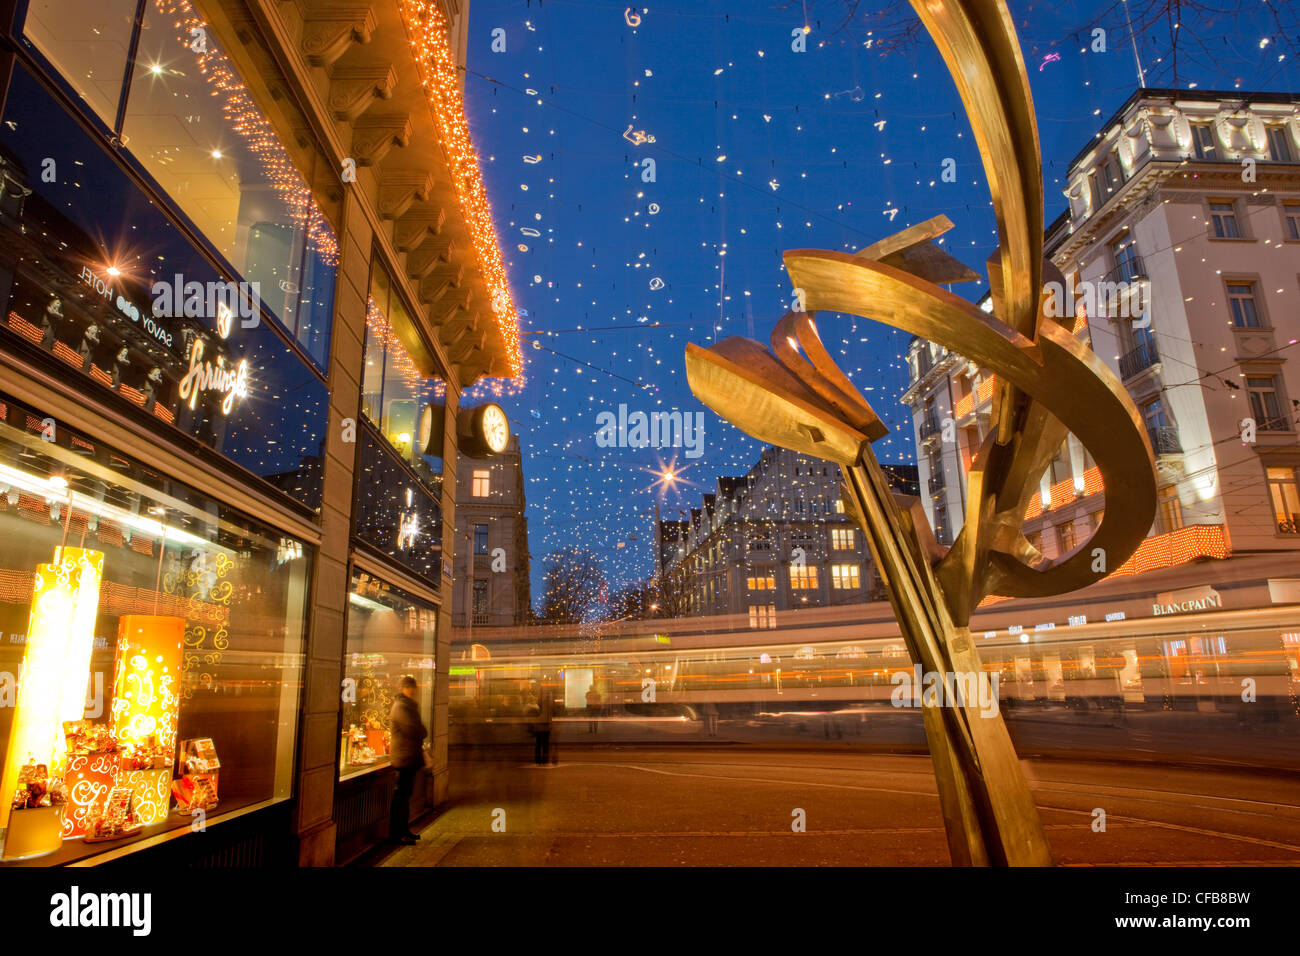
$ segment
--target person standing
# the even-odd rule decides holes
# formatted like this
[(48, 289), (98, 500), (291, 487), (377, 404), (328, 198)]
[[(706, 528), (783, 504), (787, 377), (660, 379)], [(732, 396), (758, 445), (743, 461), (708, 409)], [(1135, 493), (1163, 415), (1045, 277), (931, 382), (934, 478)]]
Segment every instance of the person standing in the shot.
[(587, 711), (590, 718), (588, 725), (588, 732), (594, 734), (598, 732), (599, 724), (597, 718), (600, 712), (601, 698), (595, 681), (593, 680), (586, 694)]
[(421, 719), (416, 697), (419, 685), (413, 676), (407, 674), (399, 680), (399, 693), (394, 702), (390, 713), (391, 731), (391, 764), (397, 772), (397, 779), (390, 816), (390, 840), (408, 845), (416, 843), (420, 838), (409, 830), (410, 804), (415, 778), (423, 764), (423, 742), (429, 733)]
[(554, 710), (551, 692), (542, 686), (539, 707), (538, 723), (534, 725), (535, 747), (535, 763), (541, 766), (551, 761), (551, 737), (553, 722)]

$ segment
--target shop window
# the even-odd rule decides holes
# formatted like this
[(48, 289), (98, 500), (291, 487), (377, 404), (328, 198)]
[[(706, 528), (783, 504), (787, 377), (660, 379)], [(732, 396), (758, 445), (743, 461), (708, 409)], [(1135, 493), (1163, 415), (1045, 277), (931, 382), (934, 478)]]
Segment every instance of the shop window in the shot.
[(403, 676), (414, 676), (418, 686), (416, 700), (425, 726), (432, 725), (435, 673), (436, 607), (368, 573), (354, 570), (349, 594), (344, 672), (342, 730), (340, 745), (340, 779), (350, 778), (388, 765), (391, 739), (390, 713)]
[(422, 429), (426, 415), (442, 415), (446, 383), (439, 378), (429, 378), (421, 373), (407, 346), (418, 335), (416, 322), (386, 270), (376, 262), (372, 270), (370, 297), (367, 306), (365, 356), (362, 389), (362, 412), (377, 428), (397, 454), (433, 485), (442, 468), (441, 448), (431, 449), (421, 447)]
[(130, 50), (137, 0), (31, 0), (23, 30), (25, 37), (49, 62), (109, 129), (115, 127)]
[(1291, 535), (1300, 534), (1300, 488), (1297, 484), (1296, 469), (1289, 467), (1267, 467), (1267, 477), (1271, 500), (1274, 510), (1277, 529), (1279, 533)]
[[(266, 322), (245, 329), (240, 318), (220, 323), (206, 306), (231, 287), (118, 165), (24, 68), (15, 66), (0, 128), (0, 180), (11, 203), (0, 205), (0, 242), (13, 251), (7, 283), (0, 283), (0, 335), (7, 347), (55, 378), (70, 380), (116, 413), (146, 419), (155, 429), (175, 428), (313, 509), (319, 505), (323, 446), (328, 412), (328, 390), (324, 381)], [(204, 292), (202, 309), (183, 308), (179, 291), (169, 315), (154, 315), (153, 290), (158, 283), (173, 289), (177, 275)], [(46, 156), (59, 157), (53, 182), (41, 174)]]
[(1233, 326), (1237, 328), (1260, 328), (1261, 324), (1256, 302), (1254, 282), (1228, 282), (1227, 287), (1227, 292)]
[[(6, 858), (47, 853), (42, 863), (66, 863), (97, 852), (100, 839), (144, 839), (191, 826), (190, 811), (202, 809), (210, 826), (221, 813), (292, 796), (311, 549), (59, 422), (48, 432), (45, 413), (0, 396), (0, 633), (0, 671), (24, 675), (14, 708), (0, 726), (1, 824)], [(11, 799), (21, 789), (28, 804), (15, 810)]]
[[(250, 286), (256, 282), (257, 297), (321, 369), (327, 365), (338, 249), (338, 240), (299, 166), (325, 162), (314, 154), (292, 155), (263, 109), (270, 94), (262, 77), (245, 77), (189, 0), (147, 0), (121, 136), (122, 145)], [(194, 50), (194, 29), (204, 30), (202, 49)]]

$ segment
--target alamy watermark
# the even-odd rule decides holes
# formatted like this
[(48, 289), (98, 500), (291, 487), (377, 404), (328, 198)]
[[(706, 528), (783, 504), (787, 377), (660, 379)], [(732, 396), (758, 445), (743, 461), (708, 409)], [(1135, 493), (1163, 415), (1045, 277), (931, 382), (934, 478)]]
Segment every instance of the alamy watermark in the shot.
[(626, 404), (619, 404), (617, 414), (611, 411), (600, 412), (597, 416), (596, 442), (598, 447), (657, 448), (685, 448), (685, 457), (689, 459), (699, 458), (703, 453), (704, 431), (704, 416), (702, 412), (650, 412), (634, 411), (629, 414)]
[(998, 712), (998, 688), (1001, 674), (995, 672), (985, 675), (978, 672), (923, 672), (919, 663), (910, 671), (897, 671), (890, 675), (890, 682), (896, 686), (891, 695), (891, 704), (898, 708), (941, 706), (946, 707), (977, 706), (984, 717), (996, 716)]
[(1076, 286), (1072, 277), (1067, 277), (1065, 284), (1052, 281), (1043, 284), (1046, 297), (1045, 312), (1051, 318), (1072, 317), (1075, 313), (1075, 306), (1081, 296), (1084, 310), (1088, 316), (1103, 316), (1136, 320), (1134, 325), (1145, 328), (1150, 322), (1151, 290), (1147, 279), (1114, 282), (1106, 281), (1083, 281)]

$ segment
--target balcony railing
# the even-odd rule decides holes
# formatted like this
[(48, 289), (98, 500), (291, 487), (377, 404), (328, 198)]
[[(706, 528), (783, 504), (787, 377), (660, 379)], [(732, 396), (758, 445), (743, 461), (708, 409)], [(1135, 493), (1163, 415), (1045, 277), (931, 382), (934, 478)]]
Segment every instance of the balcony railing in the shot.
[(929, 481), (929, 486), (930, 494), (934, 495), (945, 489), (946, 485), (943, 470), (938, 470), (930, 472)]
[(1134, 377), (1143, 371), (1153, 366), (1160, 360), (1154, 342), (1149, 341), (1141, 344), (1120, 358), (1119, 364), (1122, 378), (1126, 380)]
[(1115, 283), (1122, 282), (1129, 283), (1149, 279), (1143, 258), (1139, 255), (1134, 255), (1118, 262), (1116, 266), (1104, 276), (1102, 281)]
[(930, 418), (922, 419), (919, 430), (921, 440), (926, 441), (933, 437), (940, 432), (941, 427), (937, 420)]
[(1172, 455), (1181, 454), (1182, 450), (1177, 428), (1175, 426), (1160, 425), (1156, 426), (1148, 426), (1148, 433), (1153, 451), (1157, 455)]

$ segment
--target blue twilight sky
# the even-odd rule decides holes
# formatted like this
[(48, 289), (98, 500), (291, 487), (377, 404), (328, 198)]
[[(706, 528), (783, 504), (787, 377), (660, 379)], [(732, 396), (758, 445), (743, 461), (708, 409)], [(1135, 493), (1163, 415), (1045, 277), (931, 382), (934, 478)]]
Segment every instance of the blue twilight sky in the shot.
[[(944, 246), (981, 274), (997, 240), (979, 155), (949, 74), (928, 36), (907, 53), (881, 56), (863, 27), (836, 32), (844, 0), (808, 0), (806, 52), (793, 52), (791, 31), (804, 24), (804, 4), (697, 2), (627, 9), (625, 3), (471, 0), (466, 85), (467, 108), (517, 306), (524, 335), (525, 381), (502, 396), (524, 455), (534, 602), (540, 597), (544, 555), (573, 543), (594, 551), (613, 585), (646, 576), (651, 566), (653, 507), (670, 519), (698, 505), (720, 475), (745, 473), (762, 447), (708, 411), (689, 393), (683, 369), (683, 346), (738, 334), (764, 340), (792, 299), (780, 253), (793, 248), (856, 249), (942, 212), (955, 222)], [(1044, 163), (1046, 222), (1063, 210), (1066, 166), (1138, 85), (1133, 51), (1115, 2), (1013, 3), (1012, 8), (1031, 80)], [(1299, 90), (1295, 39), (1281, 35), (1263, 2), (1247, 17), (1191, 24), (1204, 47), (1179, 54), (1178, 88)], [(906, 384), (904, 334), (854, 317), (822, 314), (818, 322), (825, 343), (893, 431), (874, 446), (881, 461), (915, 461), (909, 419), (898, 399)], [(597, 445), (598, 414), (633, 410), (701, 412), (705, 421), (702, 455), (687, 459), (683, 449), (604, 448)], [(1175, 86), (1166, 33), (1154, 30), (1140, 49), (1148, 86)], [(674, 461), (686, 480), (666, 489), (653, 474)], [(1091, 52), (1093, 27), (1106, 29), (1106, 52)], [(983, 281), (953, 288), (973, 300), (986, 290)], [(956, 160), (957, 183), (940, 180), (945, 158)], [(629, 126), (655, 141), (635, 144), (623, 135)], [(493, 30), (504, 30), (505, 52), (493, 52)], [(643, 182), (644, 159), (654, 160), (654, 182)]]

